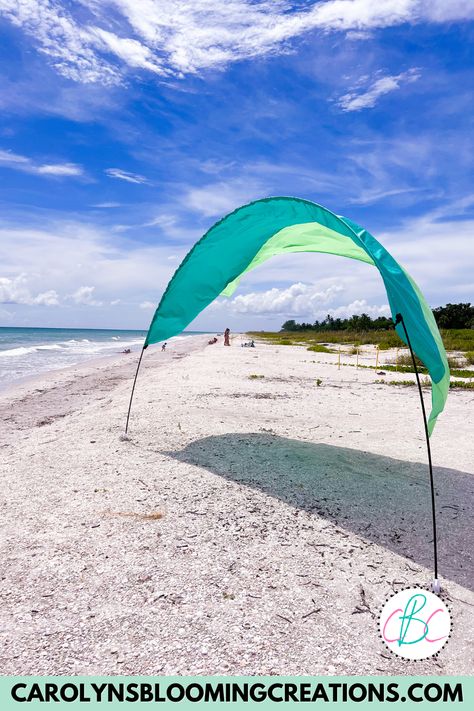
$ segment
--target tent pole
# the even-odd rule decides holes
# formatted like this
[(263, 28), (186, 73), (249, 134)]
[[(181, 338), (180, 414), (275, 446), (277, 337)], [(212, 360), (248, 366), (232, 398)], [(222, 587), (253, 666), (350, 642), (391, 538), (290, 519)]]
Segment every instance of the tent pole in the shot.
[(141, 351), (136, 370), (132, 388), (130, 398), (126, 421), (125, 432), (123, 436), (122, 434), (122, 439), (128, 439), (128, 428), (131, 409), (137, 378), (144, 352), (148, 344), (144, 344)]
[(408, 347), (410, 351), (415, 373), (420, 399), (423, 418), (428, 458), (430, 481), (431, 497), (432, 519), (433, 540), (434, 560), (434, 579), (432, 585), (433, 592), (440, 592), (440, 586), (438, 576), (437, 534), (436, 518), (435, 495), (435, 491), (433, 470), (429, 434), (426, 413), (421, 384), (415, 356), (408, 333), (403, 317), (399, 312), (396, 316), (395, 325), (401, 323), (404, 331)]

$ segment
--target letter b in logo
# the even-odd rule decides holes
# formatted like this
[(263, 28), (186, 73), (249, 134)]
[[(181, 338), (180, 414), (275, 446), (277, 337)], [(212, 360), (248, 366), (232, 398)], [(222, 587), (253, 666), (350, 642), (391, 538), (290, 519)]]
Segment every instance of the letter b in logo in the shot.
[(392, 652), (407, 659), (418, 660), (425, 659), (439, 652), (448, 639), (451, 629), (451, 617), (447, 607), (440, 597), (429, 591), (419, 588), (408, 588), (397, 593), (390, 598), (383, 607), (380, 618), (380, 631), (382, 638)]

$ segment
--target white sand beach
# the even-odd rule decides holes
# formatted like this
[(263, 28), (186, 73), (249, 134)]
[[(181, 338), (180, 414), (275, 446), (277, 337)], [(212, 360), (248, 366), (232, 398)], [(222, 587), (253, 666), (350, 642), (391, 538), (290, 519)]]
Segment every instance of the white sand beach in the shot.
[(388, 595), (407, 584), (427, 585), (432, 577), (431, 515), (424, 435), (417, 390), (376, 381), (408, 376), (352, 367), (356, 357), (345, 354), (339, 370), (336, 355), (310, 352), (303, 347), (258, 344), (255, 349), (241, 348), (238, 336), (230, 349), (207, 344), (207, 335), (172, 344), (166, 353), (150, 348), (145, 354), (130, 422), (130, 441), (120, 441), (138, 354), (125, 355), (42, 376), (1, 395), (1, 573), (0, 674), (368, 674), (469, 674), (474, 672), (474, 596), (472, 511), (474, 502), (474, 391), (452, 391), (432, 438), (437, 494), (440, 569), (444, 596), (453, 612), (453, 635), (438, 657), (412, 663), (390, 654), (377, 630), (377, 614)]

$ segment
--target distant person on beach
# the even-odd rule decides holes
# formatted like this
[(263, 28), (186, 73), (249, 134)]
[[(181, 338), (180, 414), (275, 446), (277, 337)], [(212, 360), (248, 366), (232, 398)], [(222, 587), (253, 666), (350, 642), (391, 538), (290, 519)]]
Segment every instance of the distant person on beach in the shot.
[(161, 352), (162, 350), (162, 352), (166, 350), (167, 342), (166, 342), (162, 344)]
[(224, 346), (230, 346), (230, 339), (229, 341), (230, 335), (230, 329), (228, 328), (226, 328), (224, 334)]
[(218, 340), (217, 337), (213, 337), (212, 339), (208, 341), (209, 346), (210, 345), (214, 345), (213, 344), (217, 343)]
[(131, 349), (129, 348), (127, 348), (122, 351), (123, 354), (129, 354), (131, 353)]

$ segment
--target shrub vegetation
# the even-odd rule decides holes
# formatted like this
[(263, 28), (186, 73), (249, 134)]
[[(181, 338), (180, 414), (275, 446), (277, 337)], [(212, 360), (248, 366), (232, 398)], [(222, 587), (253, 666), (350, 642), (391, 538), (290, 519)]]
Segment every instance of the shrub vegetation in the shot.
[[(279, 333), (265, 332), (251, 332), (252, 337), (258, 337), (279, 345), (304, 345), (317, 352), (323, 352), (316, 347), (323, 344), (344, 344), (356, 346), (371, 344), (378, 345), (381, 350), (406, 347), (395, 331), (392, 319), (381, 316), (373, 319), (366, 313), (345, 319), (335, 318), (329, 315), (323, 320), (312, 323), (298, 323), (294, 320), (287, 320)], [(469, 364), (474, 364), (474, 307), (469, 303), (459, 303), (438, 307), (433, 310), (446, 350), (464, 352)], [(459, 364), (454, 357), (450, 362), (454, 367)]]

